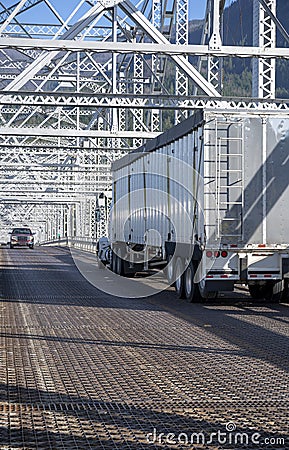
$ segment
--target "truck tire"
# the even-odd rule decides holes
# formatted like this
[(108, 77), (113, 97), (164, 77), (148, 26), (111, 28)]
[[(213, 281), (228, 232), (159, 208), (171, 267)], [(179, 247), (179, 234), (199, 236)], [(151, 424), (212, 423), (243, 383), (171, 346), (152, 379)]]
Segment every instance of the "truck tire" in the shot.
[(116, 273), (116, 264), (117, 256), (115, 252), (113, 251), (112, 250), (111, 259), (111, 269), (113, 273)]
[(198, 284), (198, 290), (200, 299), (205, 300), (212, 299), (216, 299), (218, 296), (218, 291), (208, 291), (206, 284), (206, 282), (203, 278)]
[(285, 303), (289, 303), (289, 280), (287, 279), (285, 279), (284, 282), (284, 288), (283, 292), (282, 301)]
[(250, 294), (253, 299), (261, 299), (265, 297), (265, 289), (264, 291), (265, 286), (261, 286), (257, 284), (253, 284), (255, 285), (250, 285), (248, 286)]
[(183, 299), (181, 298), (185, 298), (184, 278), (184, 264), (182, 258), (178, 257), (176, 261), (175, 272), (176, 281), (175, 282), (175, 289), (177, 293), (178, 298)]
[(284, 294), (284, 280), (281, 280), (277, 282), (273, 284), (274, 283), (268, 283), (267, 286), (265, 293), (265, 296), (264, 296), (267, 301), (275, 303), (279, 303), (281, 300)]
[(135, 276), (136, 272), (136, 271), (135, 267), (130, 267), (130, 264), (128, 260), (124, 259), (123, 262), (123, 266), (124, 276), (129, 278), (133, 278)]
[(285, 289), (283, 280), (281, 280), (274, 283), (275, 282), (267, 282), (263, 285), (256, 284), (252, 285), (249, 285), (249, 291), (252, 298), (257, 300), (258, 299), (264, 299), (269, 302), (275, 303), (279, 303), (284, 295)]
[(120, 256), (116, 255), (116, 274), (121, 275), (119, 276), (124, 276), (124, 262), (122, 258)]
[(172, 263), (173, 255), (169, 255), (167, 259), (167, 265), (165, 268), (165, 274), (167, 278), (167, 280), (170, 286), (174, 286), (175, 282), (174, 275), (174, 268)]
[(184, 273), (184, 283), (185, 297), (188, 302), (191, 303), (199, 300), (198, 291), (198, 287), (194, 282), (194, 278), (195, 272), (193, 262), (192, 264), (192, 260), (187, 267)]

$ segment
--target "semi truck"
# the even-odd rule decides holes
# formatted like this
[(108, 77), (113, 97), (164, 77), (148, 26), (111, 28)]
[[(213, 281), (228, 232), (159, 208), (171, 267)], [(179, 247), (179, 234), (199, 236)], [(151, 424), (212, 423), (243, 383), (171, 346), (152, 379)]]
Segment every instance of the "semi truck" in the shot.
[(186, 298), (189, 302), (216, 297), (220, 291), (232, 291), (237, 284), (247, 285), (252, 298), (264, 298), (270, 301), (277, 301), (288, 298), (289, 263), (289, 117), (286, 111), (213, 109), (205, 108), (195, 112), (185, 120), (112, 164), (112, 203), (110, 224), (111, 268), (115, 273), (124, 276), (133, 276), (136, 272), (158, 270), (166, 274), (169, 286), (174, 286), (179, 298)]

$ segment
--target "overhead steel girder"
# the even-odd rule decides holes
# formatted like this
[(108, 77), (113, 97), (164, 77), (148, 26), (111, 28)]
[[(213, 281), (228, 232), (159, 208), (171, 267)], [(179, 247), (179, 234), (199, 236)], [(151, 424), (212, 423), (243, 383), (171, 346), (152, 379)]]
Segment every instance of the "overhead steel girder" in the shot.
[[(27, 106), (37, 106), (48, 107), (71, 106), (84, 109), (88, 114), (92, 112), (90, 109), (102, 107), (113, 108), (172, 109), (191, 109), (208, 107), (221, 108), (228, 106), (232, 108), (263, 109), (289, 109), (289, 100), (275, 99), (236, 98), (226, 97), (219, 98), (203, 96), (190, 96), (168, 95), (146, 94), (141, 95), (129, 94), (112, 94), (108, 93), (104, 94), (78, 93), (65, 93), (29, 92), (25, 91), (15, 92), (10, 92), (9, 96), (2, 97), (3, 91), (0, 91), (0, 105)], [(17, 108), (10, 111), (8, 107), (7, 113), (18, 112)], [(4, 107), (1, 111), (7, 111)]]
[[(53, 179), (49, 180), (45, 179), (43, 180), (21, 179), (17, 178), (17, 180), (4, 179), (0, 179), (0, 184), (2, 187), (1, 192), (3, 192), (3, 186), (13, 185), (17, 182), (17, 185), (26, 185), (30, 186), (39, 184), (39, 180), (41, 182), (41, 186), (49, 186), (51, 185), (59, 187), (65, 187), (84, 186), (86, 187), (91, 186), (95, 187), (98, 184), (102, 184), (102, 181), (96, 180), (91, 181), (87, 181), (87, 179), (78, 180), (74, 181), (72, 180), (64, 181), (64, 176), (62, 180), (57, 180)], [(35, 194), (44, 192), (40, 190), (35, 192)], [(72, 174), (78, 175), (78, 172)], [(87, 193), (90, 194), (88, 189)], [(63, 176), (63, 171), (62, 174)]]
[[(109, 42), (105, 41), (99, 42), (67, 40), (55, 40), (0, 37), (0, 48), (21, 49), (40, 48), (51, 52), (50, 55), (57, 51), (57, 53), (61, 51), (85, 51), (101, 53), (109, 52), (110, 53), (119, 53), (164, 54), (179, 57), (183, 55), (208, 56), (251, 58), (253, 57), (260, 58), (270, 57), (275, 58), (289, 58), (289, 49), (284, 47), (269, 48), (262, 48), (254, 46), (245, 46), (241, 47), (235, 46), (221, 46), (218, 50), (210, 48), (208, 45), (198, 45), (192, 44), (184, 45), (180, 45), (168, 43), (142, 43), (120, 42)], [(11, 86), (9, 90), (16, 90), (10, 82)], [(33, 78), (33, 73), (31, 73), (29, 79)], [(215, 96), (214, 93), (207, 95)]]
[(45, 128), (26, 128), (0, 127), (0, 135), (5, 136), (9, 135), (18, 136), (31, 136), (68, 137), (75, 137), (98, 138), (136, 138), (149, 139), (155, 137), (160, 134), (155, 132), (131, 131), (117, 131), (95, 130), (76, 130), (73, 128), (70, 129), (66, 128), (61, 129)]
[(67, 145), (60, 144), (48, 145), (34, 144), (20, 141), (16, 143), (9, 142), (9, 144), (0, 141), (0, 156), (2, 151), (8, 147), (10, 151), (13, 150), (17, 151), (18, 154), (20, 149), (24, 149), (26, 154), (28, 153), (32, 154), (35, 156), (40, 158), (45, 157), (55, 157), (59, 155), (62, 155), (74, 157), (82, 152), (94, 154), (96, 150), (100, 150), (102, 153), (106, 150), (111, 150), (111, 147), (104, 147), (100, 148), (99, 146), (95, 145), (92, 147), (88, 147), (78, 146), (74, 145), (73, 138), (72, 140), (68, 139)]
[(31, 199), (31, 196), (26, 196), (22, 197), (21, 196), (21, 200), (13, 198), (5, 197), (1, 197), (0, 200), (1, 203), (12, 205), (22, 205), (26, 203), (35, 205), (39, 204), (41, 205), (45, 204), (47, 205), (54, 204), (58, 205), (59, 204), (69, 204), (67, 203), (75, 204), (76, 202), (80, 203), (82, 199), (80, 198), (68, 198), (64, 197), (57, 199), (53, 199), (50, 197), (46, 197), (38, 199)]

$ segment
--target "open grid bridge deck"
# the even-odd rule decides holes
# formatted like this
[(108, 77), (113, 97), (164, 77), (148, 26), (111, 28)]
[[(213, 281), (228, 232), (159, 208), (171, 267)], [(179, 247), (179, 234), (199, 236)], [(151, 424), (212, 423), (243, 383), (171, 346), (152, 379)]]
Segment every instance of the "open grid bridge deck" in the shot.
[[(143, 299), (130, 299), (114, 297), (99, 291), (81, 276), (67, 250), (54, 248), (36, 248), (35, 251), (1, 249), (1, 272), (0, 449), (97, 449), (143, 449), (160, 448), (197, 449), (247, 448), (288, 449), (288, 372), (289, 368), (288, 335), (289, 308), (285, 305), (254, 304), (242, 290), (231, 299), (223, 297), (207, 304), (189, 304), (176, 299), (172, 291), (163, 292), (157, 296)], [(241, 433), (242, 438), (235, 442), (237, 433)]]

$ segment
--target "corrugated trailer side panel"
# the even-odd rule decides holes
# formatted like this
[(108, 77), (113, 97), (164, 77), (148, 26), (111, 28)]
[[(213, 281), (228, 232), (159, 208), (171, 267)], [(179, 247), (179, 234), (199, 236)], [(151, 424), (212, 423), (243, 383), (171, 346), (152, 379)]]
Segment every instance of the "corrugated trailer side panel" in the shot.
[(267, 215), (266, 232), (267, 242), (271, 244), (279, 243), (282, 244), (289, 244), (289, 153), (289, 117), (273, 117), (268, 119), (266, 124), (267, 128), (267, 143), (266, 166), (266, 209)]
[(191, 130), (188, 134), (182, 137), (173, 143), (171, 149), (171, 156), (169, 166), (169, 190), (171, 198), (172, 209), (171, 214), (178, 231), (178, 236), (173, 238), (179, 242), (191, 244), (194, 222), (195, 205), (195, 201), (197, 180), (197, 175), (194, 169), (195, 159), (194, 161), (195, 143), (195, 131)]
[(113, 205), (111, 223), (111, 241), (120, 240), (125, 241), (126, 236), (129, 232), (130, 226), (130, 206), (129, 183), (129, 166), (124, 166), (117, 171), (117, 176), (113, 180)]
[(144, 244), (144, 238), (146, 227), (145, 195), (144, 168), (143, 159), (139, 158), (132, 163), (130, 169), (130, 210), (131, 216), (130, 231), (127, 238), (127, 241), (135, 242), (139, 243)]
[(245, 128), (244, 157), (244, 240), (243, 244), (255, 244), (266, 243), (266, 237), (263, 232), (263, 224), (265, 224), (267, 219), (263, 209), (264, 195), (267, 189), (263, 186), (264, 170), (265, 166), (263, 164), (266, 158), (266, 147), (263, 146), (263, 137), (262, 119), (259, 117), (249, 117), (243, 119)]
[(168, 215), (166, 187), (166, 156), (162, 156), (160, 151), (158, 149), (157, 151), (148, 153), (143, 157), (145, 169), (146, 191), (146, 211), (147, 219), (146, 223), (147, 229), (147, 244), (158, 247), (162, 246), (162, 244), (167, 238), (170, 227), (170, 223)]
[(167, 173), (168, 169), (167, 164), (168, 157), (167, 152), (167, 145), (165, 145), (160, 149), (158, 149), (155, 153), (157, 160), (157, 173), (162, 174), (159, 178), (159, 188), (162, 194), (158, 198), (158, 210), (162, 211), (162, 213), (157, 215), (157, 230), (159, 230), (162, 244), (167, 239), (170, 232), (171, 226), (171, 219), (168, 210), (168, 206), (169, 202), (167, 188)]
[[(123, 196), (127, 195), (127, 204), (124, 211), (115, 213), (115, 220), (126, 223), (125, 232), (126, 240), (137, 243), (144, 244), (144, 236), (149, 230), (156, 229), (160, 239), (156, 237), (155, 244), (163, 243), (168, 240), (191, 244), (193, 240), (193, 227), (198, 225), (196, 219), (200, 216), (195, 198), (198, 182), (202, 190), (202, 183), (199, 183), (195, 169), (199, 169), (199, 148), (201, 144), (202, 126), (203, 115), (198, 111), (193, 117), (165, 133), (158, 138), (150, 141), (141, 149), (144, 153), (134, 152), (113, 164), (113, 180), (122, 179), (115, 182), (117, 191), (116, 200)], [(114, 240), (124, 241), (121, 225), (117, 224), (111, 228)], [(143, 196), (134, 194), (137, 189), (143, 189)], [(126, 220), (124, 214), (128, 214)]]

